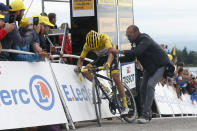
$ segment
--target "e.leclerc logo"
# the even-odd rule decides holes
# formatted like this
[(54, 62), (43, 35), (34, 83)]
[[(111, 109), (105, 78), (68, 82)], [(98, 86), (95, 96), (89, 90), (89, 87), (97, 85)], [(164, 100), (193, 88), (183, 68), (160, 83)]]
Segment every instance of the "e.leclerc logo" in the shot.
[(43, 78), (44, 77), (38, 75), (34, 75), (31, 79), (29, 85), (29, 90), (32, 97), (32, 98), (37, 105), (42, 109), (45, 110), (49, 110), (53, 108), (55, 100), (53, 91), (50, 85), (47, 81), (47, 80)]

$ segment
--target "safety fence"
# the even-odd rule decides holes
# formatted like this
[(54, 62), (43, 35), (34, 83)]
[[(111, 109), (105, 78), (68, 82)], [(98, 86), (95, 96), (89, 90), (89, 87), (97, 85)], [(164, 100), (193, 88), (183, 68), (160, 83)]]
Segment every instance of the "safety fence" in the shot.
[(161, 84), (157, 84), (155, 88), (155, 100), (157, 108), (159, 112), (160, 116), (163, 115), (169, 115), (176, 116), (182, 115), (180, 116), (196, 115), (197, 113), (197, 105), (195, 101), (192, 105), (191, 97), (190, 99), (191, 96), (187, 94), (183, 94), (181, 97), (181, 99), (178, 99), (176, 91), (174, 87), (167, 85), (162, 86)]
[[(74, 65), (70, 65), (54, 63), (42, 62), (10, 62), (0, 61), (0, 81), (1, 85), (0, 94), (0, 109), (1, 107), (0, 116), (0, 130), (9, 129), (28, 127), (66, 123), (68, 129), (68, 123), (74, 128), (73, 122), (92, 120), (96, 119), (95, 109), (92, 100), (91, 82), (83, 78), (82, 83), (79, 79), (78, 76), (74, 71)], [(104, 118), (113, 117), (109, 110), (107, 101), (102, 100), (102, 117)]]
[[(92, 120), (96, 119), (95, 109), (92, 100), (91, 82), (84, 78), (80, 81), (77, 74), (73, 71), (75, 66), (71, 65), (55, 63), (43, 62), (22, 62), (0, 61), (0, 81), (1, 85), (0, 94), (0, 130), (9, 129), (29, 127), (37, 126), (58, 124), (65, 123), (68, 130), (69, 125), (74, 129), (75, 127), (73, 122)], [(188, 95), (184, 95), (181, 100), (177, 99), (175, 92), (173, 88), (169, 86), (162, 87), (161, 85), (157, 85), (155, 89), (155, 100), (160, 114), (197, 114), (197, 104), (191, 104), (191, 101)], [(125, 66), (121, 69), (128, 71), (123, 71), (123, 76), (128, 85), (135, 85), (135, 81), (133, 77), (134, 71), (135, 66), (131, 63)], [(102, 100), (102, 118), (114, 117), (109, 110), (108, 103), (106, 100)], [(109, 83), (103, 80), (101, 81), (107, 86)], [(99, 72), (104, 75), (106, 72)]]

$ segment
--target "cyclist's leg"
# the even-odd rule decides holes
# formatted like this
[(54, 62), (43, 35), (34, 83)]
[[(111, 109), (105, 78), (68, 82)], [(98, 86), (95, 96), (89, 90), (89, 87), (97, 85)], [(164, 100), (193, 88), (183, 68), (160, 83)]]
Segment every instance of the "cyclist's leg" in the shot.
[(118, 64), (117, 57), (118, 56), (114, 55), (114, 58), (111, 65), (112, 75), (112, 77), (118, 89), (118, 91), (121, 97), (123, 102), (123, 106), (124, 108), (128, 108), (126, 97), (124, 87), (121, 81), (120, 80), (120, 72), (118, 68)]

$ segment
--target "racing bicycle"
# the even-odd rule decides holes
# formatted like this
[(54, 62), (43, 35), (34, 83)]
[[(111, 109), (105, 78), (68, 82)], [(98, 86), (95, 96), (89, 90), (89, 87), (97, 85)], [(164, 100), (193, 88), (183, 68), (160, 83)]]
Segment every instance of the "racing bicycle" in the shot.
[[(92, 87), (92, 94), (93, 102), (97, 119), (98, 125), (101, 126), (102, 119), (101, 104), (102, 102), (101, 93), (104, 95), (106, 100), (108, 100), (109, 104), (109, 108), (110, 112), (114, 115), (119, 114), (121, 119), (124, 119), (126, 122), (131, 123), (135, 121), (137, 113), (136, 105), (134, 97), (132, 93), (127, 85), (123, 83), (124, 88), (128, 106), (129, 110), (128, 114), (124, 115), (121, 115), (121, 113), (124, 108), (122, 102), (122, 100), (117, 90), (117, 88), (113, 80), (112, 79), (111, 70), (108, 74), (110, 75), (105, 76), (98, 73), (99, 71), (104, 70), (104, 68), (103, 66), (99, 67), (94, 66), (86, 69), (81, 69), (80, 72), (85, 72), (89, 71), (92, 72), (93, 76)], [(110, 87), (107, 88), (110, 88), (111, 92), (109, 93), (107, 93), (106, 88), (105, 90), (103, 86), (101, 83), (98, 78), (104, 79), (110, 82)], [(108, 72), (107, 70), (106, 72)]]

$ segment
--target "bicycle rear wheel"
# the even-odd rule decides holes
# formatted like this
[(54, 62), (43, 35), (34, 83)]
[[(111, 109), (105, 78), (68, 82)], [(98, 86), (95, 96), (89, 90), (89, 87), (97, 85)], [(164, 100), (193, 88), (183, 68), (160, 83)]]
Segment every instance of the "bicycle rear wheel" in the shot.
[(101, 101), (99, 89), (97, 83), (96, 85), (94, 79), (93, 82), (92, 92), (93, 98), (93, 103), (95, 107), (95, 111), (97, 119), (98, 125), (101, 126), (101, 118), (102, 120), (101, 115)]
[[(137, 110), (135, 100), (133, 95), (128, 86), (124, 83), (123, 84), (125, 91), (125, 93), (127, 101), (127, 103), (129, 110), (130, 110), (128, 114), (126, 115), (121, 116), (126, 122), (131, 123), (135, 121), (137, 113)], [(121, 107), (123, 108), (121, 96), (120, 98), (120, 95), (118, 95), (117, 99), (120, 106)]]

